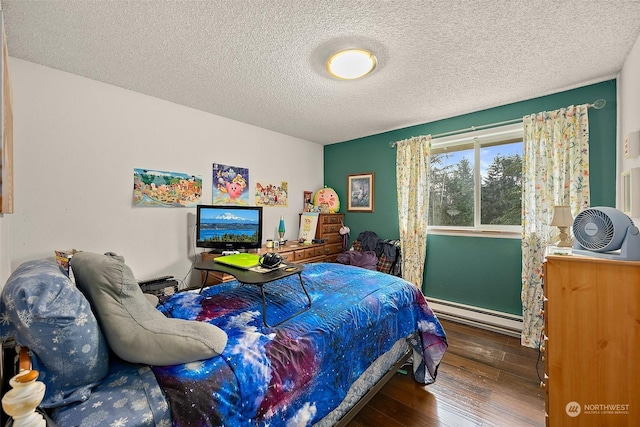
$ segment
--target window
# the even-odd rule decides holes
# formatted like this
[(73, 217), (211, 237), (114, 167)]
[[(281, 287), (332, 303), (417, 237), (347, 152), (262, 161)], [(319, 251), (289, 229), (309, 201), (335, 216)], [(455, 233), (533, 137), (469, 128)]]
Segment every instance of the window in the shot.
[(429, 226), (445, 229), (459, 229), (509, 231), (520, 231), (521, 221), (522, 123), (443, 138), (439, 138), (432, 141), (429, 187), (430, 192), (428, 220)]

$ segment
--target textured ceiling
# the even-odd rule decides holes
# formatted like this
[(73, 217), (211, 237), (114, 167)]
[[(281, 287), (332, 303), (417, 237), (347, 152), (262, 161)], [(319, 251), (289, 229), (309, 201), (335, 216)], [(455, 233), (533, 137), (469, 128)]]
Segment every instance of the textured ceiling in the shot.
[[(640, 33), (640, 1), (538, 1), (284, 0), (147, 1), (1, 0), (5, 18), (9, 55), (275, 131), (322, 144), (338, 142), (523, 100), (615, 77)], [(323, 62), (333, 52), (344, 47), (365, 47), (376, 53), (379, 67), (369, 76), (359, 81), (338, 81), (327, 76)]]

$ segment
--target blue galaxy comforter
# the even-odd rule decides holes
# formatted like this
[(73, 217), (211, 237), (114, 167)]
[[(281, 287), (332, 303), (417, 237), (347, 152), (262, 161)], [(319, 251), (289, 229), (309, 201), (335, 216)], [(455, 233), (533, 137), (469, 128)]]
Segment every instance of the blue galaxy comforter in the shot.
[[(305, 265), (302, 277), (312, 300), (312, 308), (277, 327), (265, 327), (262, 318), (262, 300), (259, 287), (232, 282), (206, 288), (199, 296), (196, 291), (175, 294), (161, 304), (158, 308), (169, 317), (211, 322), (228, 333), (228, 344), (221, 356), (198, 362), (168, 367), (153, 367), (154, 372), (170, 403), (174, 426), (215, 426), (266, 425), (271, 426), (310, 425), (320, 420), (341, 403), (352, 384), (375, 359), (390, 349), (397, 340), (416, 333), (416, 339), (409, 340), (414, 349), (414, 376), (419, 383), (429, 384), (435, 380), (438, 366), (447, 346), (444, 331), (419, 290), (411, 284), (397, 277), (352, 266), (319, 263)], [(295, 275), (265, 285), (268, 324), (274, 324), (303, 308), (308, 301)]]

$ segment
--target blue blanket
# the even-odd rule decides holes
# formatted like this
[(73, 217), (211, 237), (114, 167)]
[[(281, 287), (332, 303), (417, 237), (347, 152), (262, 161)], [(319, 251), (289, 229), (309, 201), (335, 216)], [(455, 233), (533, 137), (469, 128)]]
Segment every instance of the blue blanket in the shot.
[[(445, 335), (441, 325), (427, 304), (419, 289), (398, 277), (352, 266), (319, 263), (305, 265), (302, 277), (312, 300), (312, 308), (277, 327), (264, 327), (261, 313), (262, 301), (259, 288), (253, 285), (242, 285), (235, 281), (206, 288), (200, 296), (194, 291), (175, 294), (160, 304), (159, 309), (169, 317), (211, 322), (228, 333), (228, 344), (221, 356), (198, 362), (168, 367), (153, 367), (154, 372), (170, 403), (174, 426), (263, 425), (267, 426), (310, 425), (320, 420), (341, 403), (352, 384), (374, 360), (389, 350), (398, 339), (415, 336), (409, 341), (413, 347), (414, 377), (419, 383), (428, 384), (435, 380), (438, 366), (447, 347)], [(294, 275), (265, 285), (268, 324), (274, 324), (305, 307), (307, 300), (301, 288), (298, 276)]]

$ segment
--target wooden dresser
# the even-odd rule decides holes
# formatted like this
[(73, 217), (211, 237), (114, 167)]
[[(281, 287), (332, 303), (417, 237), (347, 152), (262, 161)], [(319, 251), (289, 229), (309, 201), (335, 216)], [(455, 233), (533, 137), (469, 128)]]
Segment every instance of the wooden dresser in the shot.
[(544, 277), (544, 316), (545, 320), (543, 352), (546, 364), (543, 385), (546, 389), (546, 425), (551, 427), (562, 426), (640, 426), (640, 262), (618, 261), (570, 255), (547, 256)]
[(338, 233), (344, 221), (344, 214), (338, 213), (332, 214), (320, 214), (316, 231), (316, 239), (325, 239), (325, 262), (334, 262), (339, 254), (343, 252), (343, 236)]

